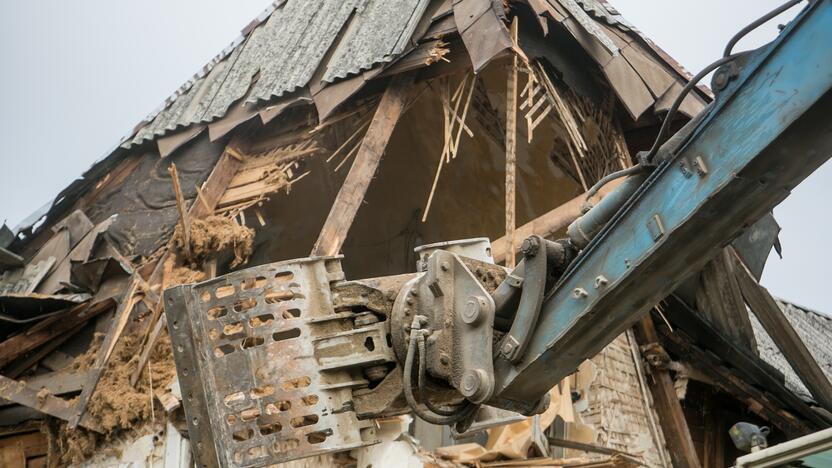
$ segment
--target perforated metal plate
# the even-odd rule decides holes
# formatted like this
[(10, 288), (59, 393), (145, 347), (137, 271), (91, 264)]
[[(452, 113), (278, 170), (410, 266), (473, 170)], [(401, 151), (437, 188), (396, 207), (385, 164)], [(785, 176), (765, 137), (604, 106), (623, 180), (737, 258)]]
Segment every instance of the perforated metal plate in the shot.
[[(203, 466), (256, 467), (322, 453), (345, 450), (377, 442), (373, 423), (356, 420), (352, 405), (352, 388), (368, 384), (350, 363), (333, 366), (333, 346), (346, 335), (358, 335), (363, 340), (373, 339), (384, 343), (384, 333), (372, 327), (353, 330), (350, 312), (333, 310), (330, 284), (344, 279), (338, 258), (317, 258), (271, 264), (236, 272), (201, 284), (175, 287), (165, 292), (166, 313), (196, 462)], [(386, 346), (379, 346), (379, 350), (368, 350), (370, 359), (385, 363)]]

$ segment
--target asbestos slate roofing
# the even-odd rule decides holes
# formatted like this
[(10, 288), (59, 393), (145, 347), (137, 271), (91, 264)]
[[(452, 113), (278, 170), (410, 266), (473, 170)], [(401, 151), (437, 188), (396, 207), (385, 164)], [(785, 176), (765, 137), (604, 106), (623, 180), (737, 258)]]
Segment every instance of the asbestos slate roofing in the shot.
[[(231, 50), (221, 56), (177, 92), (159, 112), (129, 140), (122, 145), (126, 148), (194, 123), (209, 122), (225, 115), (231, 105), (241, 99), (247, 104), (254, 104), (282, 96), (308, 84), (318, 69), (324, 70), (322, 81), (327, 83), (359, 73), (379, 63), (388, 62), (404, 51), (426, 8), (429, 0), (283, 0), (277, 2), (262, 15), (260, 21), (237, 41)], [(330, 56), (326, 63), (322, 63), (329, 52)], [(343, 38), (337, 39), (343, 30)]]
[[(783, 301), (777, 301), (781, 309), (825, 374), (832, 380), (832, 349), (829, 345), (829, 340), (832, 335), (832, 317)], [(760, 357), (784, 374), (787, 388), (806, 400), (813, 400), (810, 393), (757, 319), (753, 313), (749, 313)]]

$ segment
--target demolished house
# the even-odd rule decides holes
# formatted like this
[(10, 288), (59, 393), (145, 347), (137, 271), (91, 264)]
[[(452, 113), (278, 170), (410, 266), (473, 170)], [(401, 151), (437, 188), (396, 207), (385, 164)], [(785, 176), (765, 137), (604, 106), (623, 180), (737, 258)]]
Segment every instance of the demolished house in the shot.
[[(114, 150), (14, 231), (4, 227), (0, 240), (0, 466), (192, 466), (189, 427), (179, 380), (189, 376), (175, 366), (162, 292), (169, 288), (287, 259), (344, 254), (341, 263), (347, 278), (372, 278), (416, 271), (418, 246), (457, 239), (489, 237), (492, 261), (511, 268), (524, 238), (534, 234), (556, 240), (581, 212), (589, 189), (606, 175), (634, 165), (636, 153), (651, 146), (664, 116), (691, 76), (603, 0), (277, 0), (242, 31), (242, 35), (173, 95)], [(733, 446), (727, 430), (739, 420), (770, 427), (770, 443), (787, 440), (831, 426), (832, 318), (774, 298), (757, 283), (780, 229), (770, 215), (756, 224), (638, 323), (552, 389), (549, 408), (532, 418), (484, 407), (473, 426), (463, 434), (410, 417), (407, 405), (363, 426), (373, 429), (373, 442), (348, 446), (329, 440), (326, 402), (304, 399), (311, 412), (303, 424), (258, 421), (259, 438), (281, 430), (295, 433), (295, 449), (316, 455), (283, 466), (661, 466), (729, 467), (742, 452)], [(685, 98), (673, 126), (680, 127), (710, 104), (710, 90), (701, 86)], [(381, 367), (350, 384), (368, 394), (383, 386), (390, 367)], [(228, 323), (221, 333), (245, 340), (247, 331)], [(299, 318), (288, 308), (281, 317), (252, 318), (252, 322)], [(241, 455), (238, 467), (257, 463), (258, 453)], [(613, 180), (590, 198), (597, 201), (618, 183)], [(253, 437), (245, 431), (228, 444)], [(360, 401), (348, 413), (362, 412)]]

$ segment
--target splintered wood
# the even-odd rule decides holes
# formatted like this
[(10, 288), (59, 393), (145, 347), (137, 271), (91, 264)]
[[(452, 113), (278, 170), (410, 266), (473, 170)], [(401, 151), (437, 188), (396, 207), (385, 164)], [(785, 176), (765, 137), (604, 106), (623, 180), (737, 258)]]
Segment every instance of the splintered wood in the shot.
[(525, 97), (521, 109), (529, 109), (525, 116), (528, 126), (529, 142), (533, 137), (533, 132), (543, 121), (547, 121), (554, 132), (557, 140), (563, 143), (552, 154), (553, 161), (584, 188), (586, 192), (590, 181), (598, 180), (607, 174), (631, 166), (630, 157), (622, 131), (613, 116), (614, 99), (611, 95), (605, 105), (599, 105), (552, 81), (542, 64), (536, 63), (529, 67), (529, 81), (523, 92)]
[[(444, 126), (443, 149), (441, 153), (435, 175), (422, 218), (422, 222), (426, 222), (441, 173), (442, 167), (457, 156), (463, 131), (470, 137), (474, 136), (472, 130), (467, 126), (466, 121), (474, 90), (477, 85), (477, 77), (472, 74), (466, 74), (453, 93), (450, 92), (450, 81), (446, 79), (440, 79), (436, 87), (431, 86), (438, 96), (442, 105)], [(462, 105), (460, 117), (460, 105)]]
[(553, 108), (552, 103), (542, 84), (537, 79), (535, 73), (531, 72), (527, 75), (528, 79), (526, 85), (521, 93), (521, 98), (523, 98), (523, 102), (520, 106), (520, 110), (526, 110), (525, 117), (527, 124), (528, 130), (527, 134), (528, 138), (528, 144), (532, 142), (535, 128), (540, 124)]
[(171, 178), (176, 201), (177, 208), (179, 212), (181, 231), (184, 237), (184, 254), (186, 258), (191, 258), (190, 243), (190, 227), (188, 215), (180, 185), (177, 170), (175, 164), (171, 163), (168, 169)]
[(321, 150), (314, 139), (309, 139), (304, 141), (276, 148), (266, 152), (255, 154), (239, 154), (240, 166), (217, 203), (216, 213), (235, 215), (263, 201), (269, 195), (284, 189), (288, 194), (292, 184), (298, 181), (308, 173), (297, 175), (298, 160), (306, 156), (317, 153)]

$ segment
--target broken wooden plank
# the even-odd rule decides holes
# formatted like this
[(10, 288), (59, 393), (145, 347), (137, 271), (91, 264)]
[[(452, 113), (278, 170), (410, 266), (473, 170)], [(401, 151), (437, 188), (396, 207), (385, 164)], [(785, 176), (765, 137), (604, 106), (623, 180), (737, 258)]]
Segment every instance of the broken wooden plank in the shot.
[[(84, 372), (78, 372), (63, 371), (59, 372), (53, 372), (32, 377), (27, 376), (25, 380), (19, 380), (36, 392), (42, 391), (44, 388), (51, 394), (57, 396), (66, 395), (72, 393), (77, 393), (81, 391), (85, 374)], [(10, 401), (0, 399), (0, 408), (4, 408), (16, 404)]]
[[(516, 140), (518, 95), (517, 97), (518, 79), (518, 56), (515, 52), (512, 56), (512, 63), (508, 72), (506, 96), (506, 134), (505, 141), (506, 145), (505, 172), (505, 236), (508, 247), (507, 253), (504, 257), (505, 267), (514, 268), (515, 264), (515, 234), (516, 222), (515, 218), (516, 192)], [(517, 48), (518, 20), (516, 16), (511, 25), (511, 39), (514, 47)]]
[(269, 179), (258, 181), (245, 185), (228, 189), (223, 195), (217, 204), (218, 207), (224, 207), (267, 194), (276, 192), (288, 186), (290, 181), (287, 178), (283, 180), (269, 180)]
[(181, 230), (183, 248), (185, 253), (185, 257), (191, 259), (190, 234), (190, 223), (186, 209), (184, 199), (179, 182), (177, 170), (175, 164), (171, 163), (168, 169), (171, 179), (175, 196), (176, 203), (179, 214), (179, 223)]
[[(203, 218), (213, 214), (217, 204), (241, 165), (240, 159), (231, 156), (240, 152), (234, 148), (240, 146), (240, 139), (236, 135), (227, 146), (215, 165), (212, 171), (200, 189), (202, 203), (192, 203), (188, 216), (193, 219)], [(175, 264), (175, 253), (172, 249), (172, 241), (169, 242), (165, 252), (157, 262), (147, 282), (142, 284), (142, 288), (150, 298), (155, 307), (151, 307), (153, 314), (144, 329), (145, 335), (142, 341), (146, 341), (141, 354), (146, 353), (145, 348), (152, 348), (155, 344), (147, 335), (162, 316), (163, 310), (161, 299), (161, 289), (164, 277), (165, 265), (172, 256)], [(140, 376), (141, 369), (137, 372)]]
[(567, 448), (592, 453), (596, 453), (610, 455), (621, 454), (636, 458), (636, 456), (631, 454), (610, 448), (598, 445), (585, 443), (556, 437), (547, 437), (547, 440), (551, 446)]
[(82, 392), (78, 398), (68, 425), (71, 429), (77, 427), (85, 413), (86, 408), (105, 369), (111, 354), (126, 325), (136, 301), (136, 293), (141, 280), (137, 277), (131, 280), (131, 284), (118, 307), (110, 328), (91, 368), (88, 370)]
[(349, 172), (338, 194), (312, 251), (311, 256), (327, 256), (336, 255), (340, 250), (382, 157), (394, 128), (399, 120), (409, 97), (414, 91), (414, 77), (408, 74), (393, 77), (380, 101), (373, 118)]
[[(515, 238), (524, 239), (532, 235), (539, 235), (548, 238), (567, 226), (581, 215), (581, 207), (588, 201), (595, 204), (621, 183), (624, 179), (617, 179), (603, 186), (595, 196), (588, 200), (586, 194), (582, 194), (519, 227), (515, 231)], [(502, 262), (509, 251), (509, 243), (505, 236), (492, 241), (492, 255), (495, 262)], [(515, 245), (515, 252), (519, 251), (519, 246)]]
[[(57, 418), (68, 421), (76, 415), (75, 408), (76, 405), (72, 405), (65, 401), (46, 392), (39, 392), (31, 388), (21, 381), (14, 380), (4, 376), (0, 375), (0, 398), (6, 400), (28, 407)], [(91, 430), (100, 431), (97, 425), (88, 418), (79, 418), (75, 426), (80, 425)]]
[(56, 350), (51, 353), (42, 359), (40, 363), (44, 367), (53, 371), (60, 371), (72, 365), (75, 358), (61, 351)]
[(230, 156), (230, 152), (239, 145), (239, 140), (235, 137), (229, 144), (219, 159), (211, 173), (201, 187), (205, 203), (193, 204), (189, 212), (189, 217), (193, 219), (203, 218), (212, 214), (218, 201), (225, 191), (240, 166), (240, 161)]
[(27, 356), (22, 357), (3, 369), (3, 373), (10, 378), (16, 378), (26, 371), (40, 362), (45, 357), (73, 336), (84, 327), (85, 323), (81, 323), (76, 327), (49, 340), (43, 345)]
[(37, 329), (22, 333), (9, 338), (0, 344), (0, 368), (4, 367), (17, 358), (64, 334), (93, 317), (113, 306), (112, 301), (106, 300), (90, 306), (84, 304), (74, 307), (64, 316), (46, 319), (50, 321), (50, 326), (41, 328), (36, 324)]
[(24, 265), (24, 261), (22, 257), (4, 248), (0, 247), (0, 267), (19, 267)]
[(731, 251), (733, 263), (736, 267), (734, 271), (742, 293), (750, 308), (798, 376), (818, 403), (826, 409), (832, 412), (832, 384), (829, 380), (768, 290), (759, 284), (748, 270), (742, 263), (733, 248), (728, 247)]
[(720, 251), (705, 267), (702, 271), (700, 285), (696, 293), (696, 302), (697, 308), (714, 326), (741, 346), (754, 354), (758, 353), (756, 341), (748, 314), (737, 279), (736, 267), (727, 248)]
[[(204, 203), (193, 203), (188, 214), (190, 219), (199, 219), (213, 214), (216, 205), (240, 166), (240, 161), (231, 156), (229, 150), (239, 145), (239, 141), (235, 136), (229, 144), (215, 165), (211, 173), (201, 187)], [(152, 289), (160, 287), (163, 274), (163, 266), (169, 255), (173, 254), (171, 241), (169, 242), (164, 254), (158, 261), (148, 280)], [(154, 291), (160, 293), (162, 291)]]
[(158, 318), (157, 319), (152, 331), (148, 337), (147, 344), (142, 350), (138, 363), (130, 379), (131, 386), (135, 387), (135, 386), (139, 379), (143, 370), (147, 363), (154, 347), (165, 325), (166, 321), (165, 317), (163, 315)]
[[(651, 368), (653, 380), (649, 384), (654, 401), (654, 407), (658, 415), (669, 453), (674, 467), (684, 467), (697, 468), (701, 466), (694, 446), (683, 410), (679, 402), (670, 373), (665, 369)], [(638, 340), (641, 345), (659, 344), (659, 337), (651, 317), (648, 313), (635, 325), (635, 332)]]

